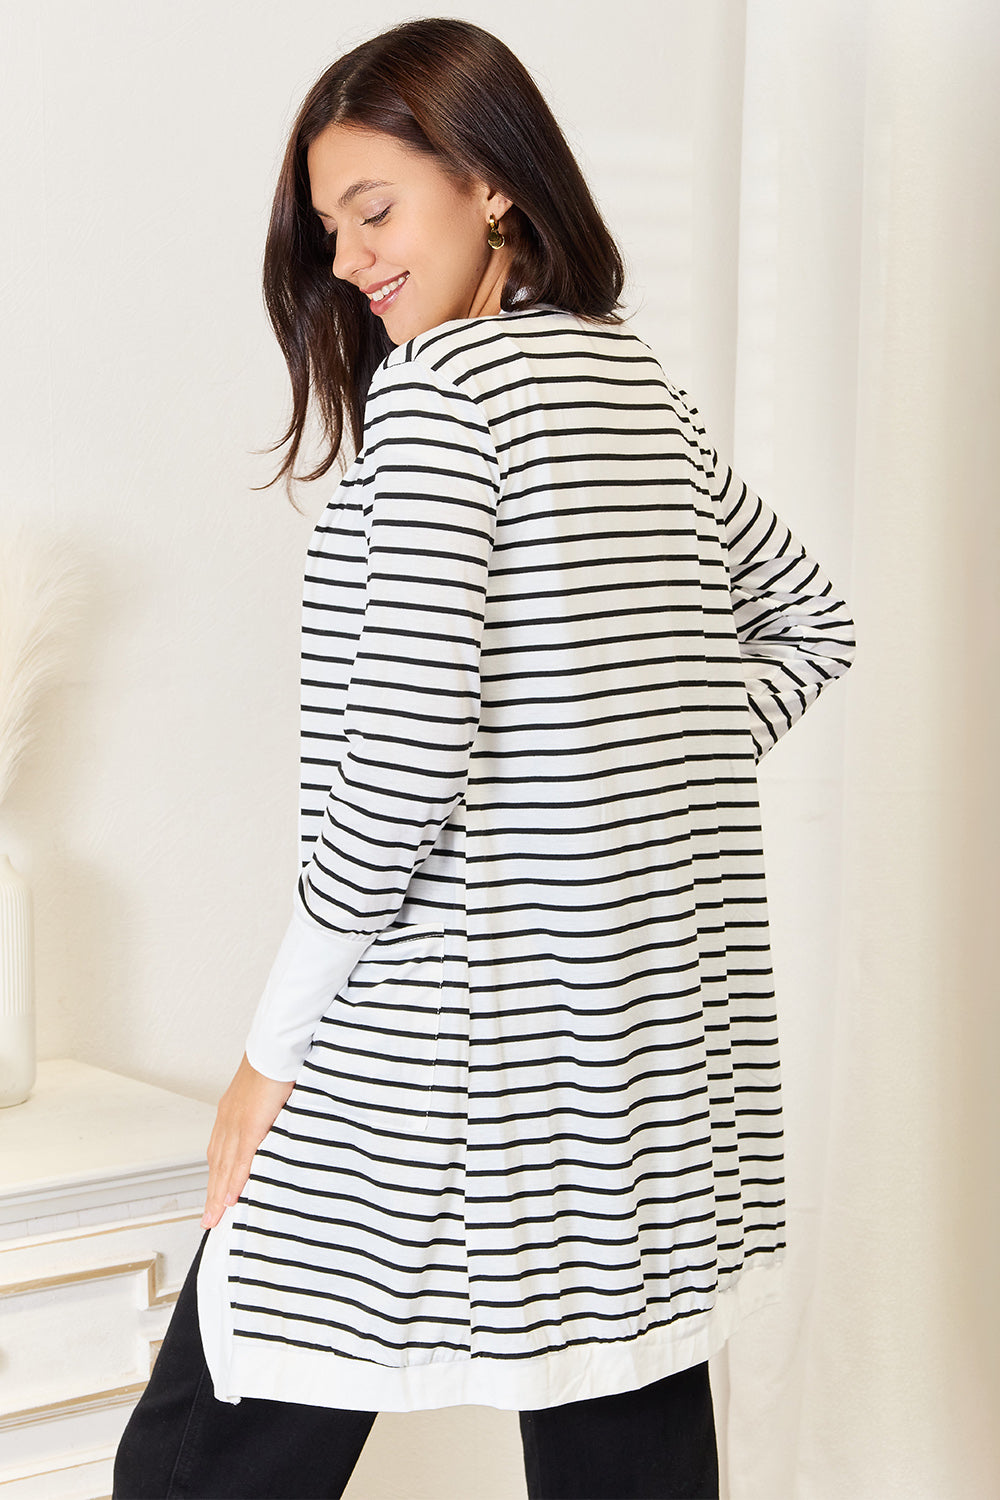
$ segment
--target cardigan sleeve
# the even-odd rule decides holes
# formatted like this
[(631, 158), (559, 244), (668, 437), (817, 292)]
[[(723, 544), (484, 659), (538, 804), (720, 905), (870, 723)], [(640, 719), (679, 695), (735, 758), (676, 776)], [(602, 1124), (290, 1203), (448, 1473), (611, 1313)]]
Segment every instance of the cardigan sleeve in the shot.
[(489, 430), (474, 402), (432, 367), (414, 360), (381, 365), (372, 382), (367, 401), (362, 474), (368, 559), (364, 616), (345, 704), (342, 753), (331, 769), (331, 787), (311, 857), (300, 874), (293, 916), (251, 1027), (246, 1055), (253, 1066), (270, 1077), (292, 1079), (305, 1056), (317, 1021), (368, 945), (399, 913), (411, 878), (434, 847), (441, 830), (465, 793), (471, 750), (480, 719), (479, 670), (489, 564), (494, 538), (500, 466)]
[(720, 514), (729, 567), (732, 604), (752, 720), (751, 729), (758, 761), (805, 711), (825, 687), (848, 670), (855, 652), (854, 626), (845, 602), (838, 596), (827, 577), (782, 520), (726, 466), (720, 467), (713, 453), (711, 490)]

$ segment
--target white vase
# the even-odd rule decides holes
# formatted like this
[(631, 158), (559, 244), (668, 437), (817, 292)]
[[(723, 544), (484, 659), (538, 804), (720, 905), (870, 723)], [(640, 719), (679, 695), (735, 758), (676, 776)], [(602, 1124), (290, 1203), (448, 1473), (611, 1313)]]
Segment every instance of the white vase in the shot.
[(12, 867), (5, 855), (0, 855), (0, 1107), (17, 1105), (27, 1098), (34, 1084), (36, 1070), (31, 889)]

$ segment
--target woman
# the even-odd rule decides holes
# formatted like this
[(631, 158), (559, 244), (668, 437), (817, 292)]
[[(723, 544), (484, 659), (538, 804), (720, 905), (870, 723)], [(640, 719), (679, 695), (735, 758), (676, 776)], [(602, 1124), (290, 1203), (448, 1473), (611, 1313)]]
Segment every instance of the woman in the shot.
[(276, 196), (265, 261), (269, 310), (292, 376), (294, 410), (280, 477), (293, 473), (311, 396), (324, 418), (330, 449), (308, 478), (329, 472), (348, 424), (359, 452), (317, 527), (306, 573), (303, 635), (302, 866), (292, 918), (212, 1135), (203, 1251), (189, 1276), (148, 1390), (122, 1440), (115, 1495), (339, 1496), (377, 1412), (473, 1403), (519, 1410), (532, 1497), (711, 1496), (718, 1488), (707, 1361), (745, 1314), (773, 1296), (783, 1243), (780, 1105), (754, 763), (849, 663), (853, 634), (846, 609), (786, 527), (718, 460), (691, 407), (618, 314), (622, 262), (560, 131), (527, 73), (498, 39), (461, 20), (404, 23), (342, 57), (314, 86), (293, 129)]

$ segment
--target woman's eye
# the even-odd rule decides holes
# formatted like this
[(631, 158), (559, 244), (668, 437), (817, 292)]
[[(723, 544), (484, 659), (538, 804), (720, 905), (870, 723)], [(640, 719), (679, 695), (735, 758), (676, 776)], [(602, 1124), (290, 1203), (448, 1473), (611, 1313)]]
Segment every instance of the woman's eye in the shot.
[[(322, 239), (324, 251), (331, 254), (336, 254), (337, 236), (336, 229), (322, 232)], [(390, 206), (388, 206), (379, 213), (361, 221), (363, 227), (371, 225), (377, 225), (383, 222), (389, 213)]]

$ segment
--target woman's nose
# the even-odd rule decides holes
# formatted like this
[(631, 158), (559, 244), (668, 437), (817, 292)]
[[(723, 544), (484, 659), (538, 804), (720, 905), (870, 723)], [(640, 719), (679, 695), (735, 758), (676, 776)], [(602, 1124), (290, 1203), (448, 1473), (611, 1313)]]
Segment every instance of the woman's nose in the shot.
[(361, 237), (341, 229), (337, 235), (336, 247), (331, 269), (335, 277), (348, 281), (355, 281), (359, 271), (369, 267), (374, 263), (374, 253), (365, 246)]

